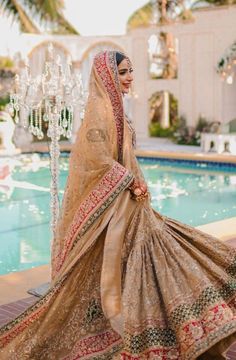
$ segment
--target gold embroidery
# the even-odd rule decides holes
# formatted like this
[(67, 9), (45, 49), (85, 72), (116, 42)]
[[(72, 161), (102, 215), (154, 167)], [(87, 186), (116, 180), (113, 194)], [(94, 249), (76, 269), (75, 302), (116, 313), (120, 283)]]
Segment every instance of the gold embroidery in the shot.
[(99, 129), (91, 129), (87, 132), (86, 137), (89, 142), (104, 142), (106, 138), (106, 136), (103, 130)]

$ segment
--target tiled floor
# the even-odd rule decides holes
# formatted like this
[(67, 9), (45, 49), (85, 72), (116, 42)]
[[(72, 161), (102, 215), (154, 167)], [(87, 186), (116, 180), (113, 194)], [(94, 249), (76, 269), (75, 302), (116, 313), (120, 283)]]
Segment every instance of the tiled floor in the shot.
[[(14, 318), (22, 312), (28, 307), (34, 303), (37, 299), (36, 297), (32, 296), (15, 302), (3, 305), (0, 306), (0, 327)], [(236, 360), (236, 342), (230, 349), (228, 352), (227, 356), (227, 360)], [(236, 238), (226, 241), (232, 246), (236, 247)]]
[(32, 296), (27, 298), (3, 305), (0, 306), (0, 326), (1, 326), (6, 323), (13, 319), (26, 309), (28, 307), (34, 303), (37, 299), (36, 297)]

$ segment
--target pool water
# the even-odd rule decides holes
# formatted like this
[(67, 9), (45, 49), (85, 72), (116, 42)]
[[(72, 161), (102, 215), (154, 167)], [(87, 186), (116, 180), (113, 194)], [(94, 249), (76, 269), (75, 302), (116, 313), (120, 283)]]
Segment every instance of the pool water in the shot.
[[(43, 156), (32, 154), (9, 159), (10, 175), (0, 180), (0, 215), (1, 219), (0, 232), (0, 275), (29, 268), (48, 263), (50, 259), (50, 179), (49, 160), (47, 155)], [(152, 206), (161, 213), (193, 226), (204, 224), (231, 217), (236, 215), (236, 166), (207, 163), (199, 163), (179, 161), (148, 159), (141, 158), (139, 161), (152, 196)], [(60, 162), (60, 198), (62, 198), (68, 170), (68, 156), (62, 156)]]

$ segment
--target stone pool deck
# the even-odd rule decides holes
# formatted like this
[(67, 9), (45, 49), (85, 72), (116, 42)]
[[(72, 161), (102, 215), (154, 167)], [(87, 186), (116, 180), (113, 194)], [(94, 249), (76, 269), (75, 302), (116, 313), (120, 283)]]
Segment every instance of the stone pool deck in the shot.
[[(202, 160), (222, 162), (227, 162), (236, 163), (236, 155), (227, 154), (207, 153), (202, 153), (200, 146), (191, 146), (174, 144), (171, 140), (164, 138), (142, 137), (138, 137), (137, 142), (137, 147), (136, 154), (140, 156), (151, 157), (158, 157), (195, 160)], [(42, 142), (36, 143), (31, 144), (27, 151), (28, 152), (49, 152), (49, 144)], [(69, 141), (60, 141), (60, 147), (61, 151), (70, 152), (72, 145)]]
[(136, 153), (137, 156), (146, 157), (179, 159), (184, 160), (206, 161), (221, 162), (225, 162), (236, 163), (236, 155), (227, 154), (207, 153), (202, 153), (200, 146), (194, 146), (178, 145), (174, 143), (168, 139), (156, 138), (139, 138), (137, 142), (137, 146)]

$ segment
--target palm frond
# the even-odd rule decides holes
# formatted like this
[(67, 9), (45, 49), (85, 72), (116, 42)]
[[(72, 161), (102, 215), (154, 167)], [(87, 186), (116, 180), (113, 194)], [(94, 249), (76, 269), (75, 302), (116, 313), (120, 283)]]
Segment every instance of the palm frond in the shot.
[(25, 5), (30, 11), (32, 15), (38, 17), (43, 25), (45, 23), (50, 23), (53, 30), (52, 31), (53, 33), (74, 34), (79, 34), (77, 30), (67, 21), (63, 15), (64, 4), (64, 0), (56, 0), (58, 1), (52, 0), (23, 0)]
[(70, 34), (79, 35), (79, 33), (65, 18), (62, 14), (58, 14), (57, 22), (59, 31), (65, 34)]
[(64, 0), (0, 0), (0, 7), (7, 16), (13, 16), (13, 19), (19, 23), (22, 31), (26, 32), (35, 33), (40, 33), (37, 24), (42, 26), (42, 28), (46, 27), (52, 29), (52, 33), (73, 34), (79, 34), (77, 30), (67, 21), (63, 15), (64, 4)]
[(36, 15), (40, 17), (41, 21), (45, 19), (46, 16), (47, 20), (54, 21), (57, 19), (58, 15), (64, 8), (64, 1), (62, 0), (56, 0), (58, 1), (52, 0), (23, 0), (23, 3), (25, 7), (29, 9), (32, 15)]
[(35, 33), (40, 33), (39, 29), (37, 27), (34, 23), (28, 16), (24, 9), (23, 8), (19, 3), (17, 0), (0, 0), (0, 9), (4, 12), (2, 13), (9, 17), (12, 16), (13, 20), (14, 22), (14, 20), (18, 22), (22, 31), (26, 32)]

